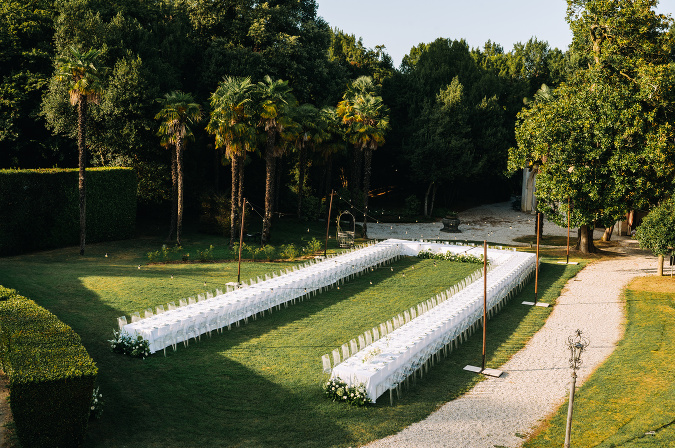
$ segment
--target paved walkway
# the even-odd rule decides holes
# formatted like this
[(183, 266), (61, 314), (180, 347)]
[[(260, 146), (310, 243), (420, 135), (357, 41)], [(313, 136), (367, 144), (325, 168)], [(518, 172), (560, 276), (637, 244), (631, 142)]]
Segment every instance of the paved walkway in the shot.
[(566, 340), (578, 327), (590, 341), (590, 347), (582, 356), (583, 364), (578, 373), (577, 385), (581, 385), (600, 364), (611, 354), (623, 334), (624, 306), (620, 298), (623, 288), (633, 277), (655, 273), (656, 259), (636, 249), (635, 242), (625, 241), (621, 247), (614, 249), (622, 254), (590, 264), (567, 284), (547, 322), (525, 347), (500, 368), (506, 372), (500, 379), (490, 378), (478, 384), (469, 393), (444, 405), (426, 419), (410, 426), (397, 434), (371, 443), (368, 447), (443, 447), (492, 448), (496, 446), (519, 447), (524, 440), (515, 434), (528, 435), (543, 420), (566, 401), (570, 376)]

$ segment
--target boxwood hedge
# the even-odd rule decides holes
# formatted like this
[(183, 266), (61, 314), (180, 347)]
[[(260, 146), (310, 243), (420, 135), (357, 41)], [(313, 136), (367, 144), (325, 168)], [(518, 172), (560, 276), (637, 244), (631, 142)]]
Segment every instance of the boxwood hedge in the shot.
[[(23, 253), (31, 251), (79, 244), (79, 217), (78, 174), (77, 169), (41, 169), (37, 170), (0, 170), (0, 255)], [(136, 177), (132, 168), (88, 168), (86, 172), (87, 203), (86, 207), (87, 233), (87, 242), (95, 242), (129, 238), (134, 235), (136, 214)]]
[(12, 290), (0, 287), (0, 322), (0, 363), (9, 380), (10, 403), (17, 434), (24, 447), (76, 447), (82, 444), (88, 421), (93, 390), (97, 372), (97, 367), (82, 345), (80, 338), (72, 329), (47, 310)]

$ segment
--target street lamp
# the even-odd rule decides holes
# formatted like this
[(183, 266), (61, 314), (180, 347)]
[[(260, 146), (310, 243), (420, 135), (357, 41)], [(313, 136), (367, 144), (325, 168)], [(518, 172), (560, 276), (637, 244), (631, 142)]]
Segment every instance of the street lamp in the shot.
[(581, 355), (589, 344), (589, 340), (582, 336), (582, 330), (577, 329), (574, 335), (568, 337), (567, 345), (570, 351), (570, 356), (569, 361), (572, 372), (571, 374), (572, 380), (570, 384), (570, 394), (567, 419), (564, 448), (570, 448), (570, 438), (574, 398), (576, 379), (577, 377), (576, 372), (582, 363), (581, 359)]

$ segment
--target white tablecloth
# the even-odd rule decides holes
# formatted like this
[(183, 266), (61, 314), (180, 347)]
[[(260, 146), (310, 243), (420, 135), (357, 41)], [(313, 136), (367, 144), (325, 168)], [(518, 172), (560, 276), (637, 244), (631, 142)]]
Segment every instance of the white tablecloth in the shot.
[[(338, 377), (350, 385), (364, 384), (370, 399), (374, 401), (381, 395), (412, 373), (433, 354), (452, 341), (482, 317), (483, 309), (483, 276), (435, 307), (361, 350), (333, 368), (331, 378)], [(535, 268), (535, 256), (527, 253), (489, 249), (488, 256), (492, 266), (488, 274), (487, 309), (496, 306), (514, 288), (523, 283)], [(457, 253), (467, 249), (463, 246), (452, 246), (448, 248), (443, 245), (430, 245), (425, 246), (407, 247), (410, 251), (431, 249), (436, 252), (447, 250)], [(482, 247), (469, 250), (474, 255), (482, 255)]]
[(151, 353), (198, 335), (224, 327), (321, 289), (380, 264), (387, 262), (401, 254), (403, 243), (399, 240), (387, 240), (313, 263), (305, 263), (304, 267), (288, 271), (281, 275), (274, 276), (265, 275), (266, 279), (215, 297), (149, 317), (126, 325), (122, 328), (122, 332), (132, 335), (140, 335), (149, 341)]

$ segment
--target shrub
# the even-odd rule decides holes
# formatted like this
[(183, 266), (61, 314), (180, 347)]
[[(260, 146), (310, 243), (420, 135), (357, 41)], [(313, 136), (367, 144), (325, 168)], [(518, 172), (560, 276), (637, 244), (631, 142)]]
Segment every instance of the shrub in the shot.
[(322, 250), (323, 246), (321, 242), (315, 238), (312, 238), (304, 248), (304, 252), (311, 255), (311, 254), (315, 254), (320, 251)]
[(23, 446), (38, 447), (69, 447), (81, 445), (86, 430), (97, 371), (94, 361), (89, 356), (76, 333), (50, 312), (12, 290), (0, 287), (0, 293), (9, 298), (0, 303), (0, 362), (9, 379), (10, 403), (17, 434)]
[(282, 245), (280, 250), (279, 255), (281, 258), (288, 259), (292, 260), (296, 258), (300, 255), (300, 251), (299, 250), (295, 245), (291, 243), (292, 244)]
[[(42, 169), (38, 170), (0, 170), (0, 255), (15, 254), (38, 250), (79, 244), (79, 214), (78, 169)], [(87, 172), (87, 203), (86, 208), (87, 242), (94, 242), (128, 238), (134, 236), (136, 213), (136, 177), (132, 168), (89, 168)]]
[(266, 260), (270, 261), (274, 260), (276, 256), (276, 252), (277, 252), (275, 247), (271, 245), (265, 245), (262, 249), (265, 258)]

